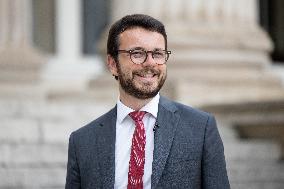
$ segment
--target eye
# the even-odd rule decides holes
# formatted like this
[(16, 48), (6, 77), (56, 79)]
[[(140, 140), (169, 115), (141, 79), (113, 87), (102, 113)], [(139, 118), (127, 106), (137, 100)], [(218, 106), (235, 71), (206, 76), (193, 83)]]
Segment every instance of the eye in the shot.
[(155, 58), (160, 58), (158, 59), (163, 58), (165, 57), (165, 52), (163, 51), (154, 51), (153, 54), (154, 59)]
[(145, 52), (136, 50), (135, 50), (131, 52), (131, 56), (134, 58), (144, 58), (145, 56)]

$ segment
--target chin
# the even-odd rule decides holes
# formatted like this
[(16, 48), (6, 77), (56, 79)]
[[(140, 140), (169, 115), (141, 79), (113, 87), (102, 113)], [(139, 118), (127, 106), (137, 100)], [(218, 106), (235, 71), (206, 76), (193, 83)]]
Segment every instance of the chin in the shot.
[(137, 90), (133, 93), (131, 95), (139, 99), (149, 99), (154, 97), (158, 94), (159, 90), (160, 89), (155, 88), (154, 90), (147, 90), (149, 91), (141, 90)]
[(143, 100), (150, 99), (156, 96), (158, 93), (154, 93), (152, 94), (148, 94), (136, 95), (138, 94), (132, 95), (133, 96), (138, 99)]

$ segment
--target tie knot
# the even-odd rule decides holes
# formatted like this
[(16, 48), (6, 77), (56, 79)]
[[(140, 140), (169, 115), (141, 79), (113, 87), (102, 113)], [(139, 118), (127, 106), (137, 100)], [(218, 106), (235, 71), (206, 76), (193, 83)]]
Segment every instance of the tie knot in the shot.
[(140, 121), (142, 121), (143, 118), (146, 113), (145, 111), (135, 111), (130, 113), (129, 114), (129, 115), (135, 122)]

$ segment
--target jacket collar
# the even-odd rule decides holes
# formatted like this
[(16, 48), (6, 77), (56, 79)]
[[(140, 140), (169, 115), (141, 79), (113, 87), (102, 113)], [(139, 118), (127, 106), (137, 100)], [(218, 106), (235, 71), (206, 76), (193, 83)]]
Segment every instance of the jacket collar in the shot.
[[(161, 176), (165, 166), (167, 158), (169, 154), (171, 146), (180, 117), (177, 113), (177, 108), (173, 102), (161, 96), (159, 101), (158, 110), (157, 123), (159, 127), (156, 129), (154, 139), (154, 147), (152, 169), (152, 175), (151, 182), (152, 188), (155, 188), (157, 185)], [(102, 182), (102, 186), (105, 188), (113, 188), (115, 180), (115, 151), (116, 129), (115, 130), (117, 115), (117, 105), (113, 109), (108, 112), (100, 122), (101, 129), (101, 133), (99, 137), (100, 155), (100, 166)]]

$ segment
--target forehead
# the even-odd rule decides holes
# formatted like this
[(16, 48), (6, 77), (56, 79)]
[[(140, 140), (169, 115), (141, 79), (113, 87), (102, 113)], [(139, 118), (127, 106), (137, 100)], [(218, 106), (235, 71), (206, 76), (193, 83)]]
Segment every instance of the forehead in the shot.
[(119, 37), (120, 48), (123, 49), (127, 48), (128, 49), (135, 47), (141, 47), (150, 50), (156, 48), (164, 49), (165, 47), (165, 40), (162, 34), (161, 34), (157, 32), (147, 30), (143, 28), (135, 27), (137, 28), (132, 28), (125, 31), (120, 34)]

